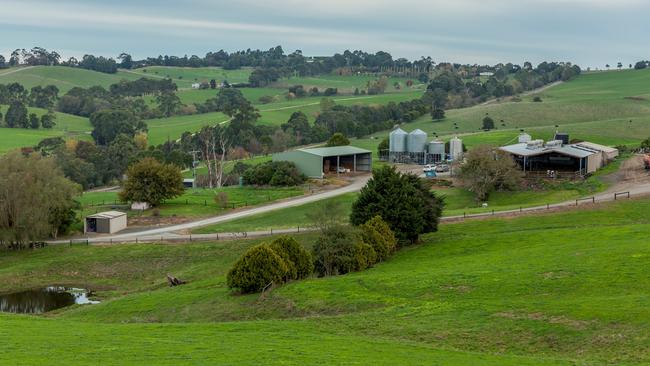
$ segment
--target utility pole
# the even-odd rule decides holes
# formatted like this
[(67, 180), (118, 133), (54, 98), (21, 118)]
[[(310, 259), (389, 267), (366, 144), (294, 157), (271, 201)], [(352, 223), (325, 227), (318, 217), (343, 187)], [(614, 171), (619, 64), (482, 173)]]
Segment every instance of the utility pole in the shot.
[(197, 153), (201, 153), (199, 152), (201, 151), (193, 150), (189, 152), (193, 156), (192, 167), (192, 174), (193, 178), (196, 178), (196, 167), (199, 162), (198, 160), (197, 162)]

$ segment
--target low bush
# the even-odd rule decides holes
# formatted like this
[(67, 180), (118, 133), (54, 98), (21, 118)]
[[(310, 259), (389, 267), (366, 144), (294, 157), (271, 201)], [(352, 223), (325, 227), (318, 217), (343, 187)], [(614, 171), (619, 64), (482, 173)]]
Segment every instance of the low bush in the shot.
[(311, 254), (299, 243), (294, 238), (286, 236), (282, 236), (274, 240), (270, 245), (271, 249), (283, 259), (287, 263), (288, 269), (288, 274), (285, 280), (294, 280), (307, 278), (313, 273), (314, 267)]
[(294, 163), (290, 162), (267, 162), (250, 168), (244, 172), (243, 177), (245, 183), (251, 185), (291, 186), (296, 186), (302, 184), (306, 181), (307, 177), (298, 170)]
[(315, 269), (319, 276), (327, 276), (344, 274), (350, 272), (362, 270), (372, 266), (376, 263), (377, 256), (373, 248), (369, 245), (363, 242), (357, 230), (353, 228), (342, 226), (336, 226), (323, 230), (316, 242), (313, 249)]
[(289, 270), (286, 262), (266, 243), (262, 243), (247, 250), (244, 254), (227, 274), (227, 284), (229, 288), (234, 288), (238, 289), (243, 293), (249, 293), (260, 292), (268, 285), (272, 283), (282, 283), (286, 277)]
[(386, 222), (378, 215), (360, 226), (361, 236), (363, 242), (371, 246), (376, 254), (376, 261), (382, 261), (387, 259), (397, 248), (397, 240), (394, 234)]

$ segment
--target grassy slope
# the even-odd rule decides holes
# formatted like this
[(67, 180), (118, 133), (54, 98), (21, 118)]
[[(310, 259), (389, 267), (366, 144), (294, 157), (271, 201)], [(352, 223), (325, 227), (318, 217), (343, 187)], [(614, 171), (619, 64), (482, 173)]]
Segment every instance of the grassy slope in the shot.
[(14, 82), (20, 83), (28, 90), (35, 86), (39, 86), (54, 85), (58, 87), (61, 95), (65, 94), (68, 90), (74, 87), (79, 87), (86, 88), (97, 85), (102, 86), (106, 88), (110, 85), (118, 82), (123, 79), (132, 80), (139, 79), (139, 75), (121, 71), (114, 74), (110, 74), (77, 68), (73, 68), (61, 66), (36, 66), (31, 68), (12, 68), (0, 70), (0, 84), (6, 84)]
[(143, 77), (164, 78), (170, 78), (181, 88), (190, 88), (192, 83), (201, 82), (208, 82), (213, 78), (219, 83), (226, 80), (230, 83), (243, 83), (247, 82), (250, 75), (253, 70), (252, 68), (244, 68), (237, 70), (226, 70), (216, 67), (189, 68), (179, 67), (150, 66), (131, 70), (132, 72)]
[[(432, 122), (429, 116), (425, 116), (414, 122), (404, 125), (404, 129), (408, 131), (420, 128), (431, 136), (436, 133), (447, 138), (453, 134), (466, 134), (463, 138), (467, 146), (483, 143), (503, 144), (515, 142), (520, 129), (524, 129), (536, 138), (550, 139), (558, 124), (560, 130), (570, 133), (571, 137), (611, 145), (636, 143), (650, 135), (650, 70), (627, 70), (584, 74), (576, 79), (546, 90), (539, 94), (544, 102), (532, 102), (533, 96), (524, 97), (521, 102), (503, 102), (447, 111), (446, 119), (440, 122)], [(482, 119), (487, 113), (494, 119), (498, 130), (489, 132), (478, 132), (482, 124)], [(363, 142), (375, 148), (378, 141)], [(387, 133), (378, 133), (377, 137), (385, 137)], [(629, 99), (625, 97), (639, 97), (643, 99)]]
[[(8, 253), (0, 258), (0, 287), (2, 291), (57, 283), (87, 286), (97, 290), (104, 301), (100, 305), (70, 308), (44, 318), (0, 314), (2, 336), (6, 347), (0, 361), (19, 360), (33, 365), (53, 359), (78, 363), (127, 364), (231, 363), (246, 364), (321, 364), (324, 357), (343, 364), (546, 365), (630, 365), (650, 362), (650, 339), (646, 333), (650, 322), (648, 249), (645, 244), (650, 228), (647, 216), (650, 200), (613, 203), (591, 209), (542, 216), (467, 222), (442, 226), (440, 232), (424, 236), (424, 244), (404, 249), (388, 261), (364, 272), (331, 278), (306, 280), (283, 286), (264, 299), (257, 296), (232, 296), (224, 285), (224, 274), (234, 260), (255, 240), (209, 244), (51, 247), (43, 250)], [(167, 288), (164, 277), (168, 272), (191, 282), (179, 288)], [(297, 237), (308, 246), (315, 238), (305, 235)], [(54, 337), (59, 347), (48, 346)]]
[[(227, 194), (229, 207), (234, 204), (237, 208), (257, 205), (288, 198), (303, 195), (305, 191), (300, 187), (278, 188), (261, 188), (232, 186), (218, 189), (189, 189), (179, 197), (169, 200), (159, 206), (160, 216), (177, 216), (190, 217), (213, 216), (230, 210), (218, 206), (214, 200), (217, 193), (222, 192)], [(86, 213), (100, 211), (119, 203), (118, 194), (114, 192), (90, 192), (82, 195), (79, 199)], [(146, 213), (151, 215), (151, 210)], [(135, 214), (133, 211), (128, 213)]]
[[(86, 118), (63, 113), (55, 112), (56, 116), (56, 125), (52, 130), (40, 129), (35, 130), (31, 129), (9, 128), (0, 128), (0, 154), (17, 148), (37, 145), (42, 140), (49, 137), (64, 136), (76, 136), (76, 138), (86, 139), (90, 138), (87, 132), (91, 130), (90, 121)], [(28, 113), (36, 113), (39, 117), (48, 112), (44, 109), (28, 107)], [(4, 116), (8, 108), (6, 105), (0, 105), (0, 112)]]

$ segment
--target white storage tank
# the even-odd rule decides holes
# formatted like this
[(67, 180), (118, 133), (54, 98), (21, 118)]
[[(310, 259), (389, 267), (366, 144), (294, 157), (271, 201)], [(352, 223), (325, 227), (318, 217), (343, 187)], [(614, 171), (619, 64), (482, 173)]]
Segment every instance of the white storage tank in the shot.
[(439, 140), (434, 140), (430, 142), (429, 141), (428, 150), (429, 154), (431, 154), (444, 155), (445, 151), (445, 143)]
[(459, 160), (462, 158), (463, 152), (462, 144), (462, 140), (457, 137), (453, 137), (450, 141), (449, 151), (451, 159), (454, 161)]
[(518, 142), (521, 143), (526, 143), (532, 140), (532, 136), (526, 133), (521, 133), (518, 138)]
[(410, 153), (420, 153), (424, 152), (427, 147), (427, 135), (423, 130), (417, 129), (408, 134), (407, 148)]
[(407, 152), (407, 138), (408, 134), (400, 128), (393, 130), (389, 135), (389, 152)]

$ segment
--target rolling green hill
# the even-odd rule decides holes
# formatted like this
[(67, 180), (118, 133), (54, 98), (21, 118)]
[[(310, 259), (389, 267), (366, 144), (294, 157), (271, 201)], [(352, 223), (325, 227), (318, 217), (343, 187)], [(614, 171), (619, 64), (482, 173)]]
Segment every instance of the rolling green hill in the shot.
[(99, 85), (106, 88), (110, 85), (118, 82), (124, 79), (129, 80), (135, 80), (142, 76), (124, 71), (119, 71), (115, 74), (108, 74), (79, 68), (75, 68), (60, 66), (36, 66), (30, 67), (11, 68), (0, 70), (0, 84), (6, 84), (14, 82), (20, 83), (28, 90), (35, 86), (39, 86), (54, 85), (58, 87), (61, 95), (65, 94), (68, 90), (74, 87), (78, 87), (87, 88), (93, 86)]
[[(44, 316), (0, 315), (5, 349), (0, 355), (0, 364), (19, 359), (25, 364), (42, 364), (54, 359), (61, 363), (94, 364), (322, 364), (325, 358), (343, 364), (412, 365), (638, 365), (650, 363), (648, 328), (650, 324), (650, 272), (648, 247), (650, 200), (613, 203), (560, 213), (509, 219), (480, 220), (441, 226), (439, 232), (425, 235), (421, 244), (403, 249), (387, 261), (363, 272), (328, 278), (316, 278), (290, 283), (265, 296), (232, 294), (225, 286), (225, 274), (237, 257), (255, 241), (168, 245), (59, 246), (38, 250), (7, 253), (0, 258), (0, 292), (39, 287), (55, 283), (91, 287), (102, 299), (102, 304), (74, 307)], [(169, 289), (164, 278), (167, 272), (190, 282), (186, 285)], [(309, 247), (315, 238), (311, 233), (297, 238)], [(47, 341), (55, 338), (57, 348)]]
[[(414, 122), (402, 126), (407, 132), (419, 128), (426, 132), (433, 138), (434, 133), (446, 140), (453, 135), (461, 135), (467, 146), (485, 143), (500, 145), (515, 142), (521, 128), (536, 138), (550, 139), (556, 129), (569, 133), (571, 138), (586, 140), (611, 146), (621, 144), (633, 145), (650, 136), (650, 70), (626, 70), (583, 74), (571, 81), (549, 88), (537, 94), (522, 97), (520, 101), (506, 100), (465, 108), (446, 111), (446, 117), (443, 121), (432, 122), (430, 116), (424, 116)], [(381, 139), (387, 136), (387, 132), (374, 134), (375, 139), (364, 139), (358, 143), (374, 150)], [(481, 130), (483, 117), (487, 114), (494, 119), (496, 127), (494, 131), (486, 132)], [(534, 95), (541, 96), (542, 102), (533, 102)]]

